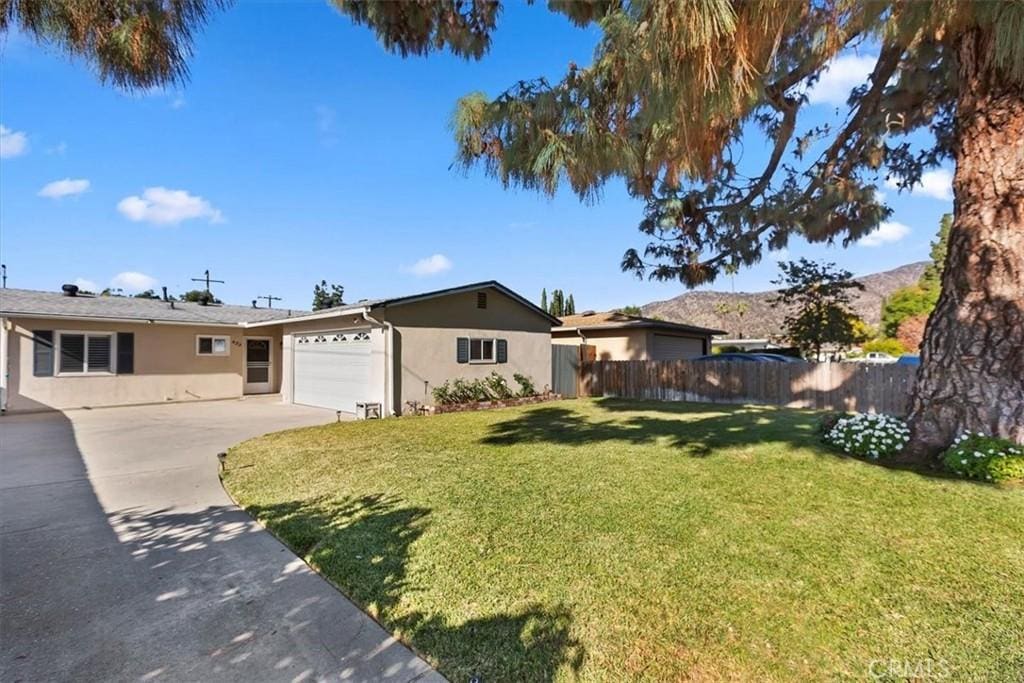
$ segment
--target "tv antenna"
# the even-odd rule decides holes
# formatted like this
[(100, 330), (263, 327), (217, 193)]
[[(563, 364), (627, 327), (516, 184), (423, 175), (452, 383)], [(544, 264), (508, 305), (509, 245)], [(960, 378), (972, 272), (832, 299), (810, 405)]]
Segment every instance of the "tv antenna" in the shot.
[(267, 300), (268, 306), (267, 304), (268, 309), (272, 309), (272, 301), (281, 301), (282, 298), (271, 295), (265, 295), (263, 296), (257, 296), (257, 299), (263, 299)]
[(208, 269), (204, 271), (204, 276), (200, 278), (191, 278), (192, 281), (197, 282), (205, 282), (205, 291), (210, 294), (210, 283), (219, 283), (223, 284), (226, 283), (222, 280), (212, 279)]

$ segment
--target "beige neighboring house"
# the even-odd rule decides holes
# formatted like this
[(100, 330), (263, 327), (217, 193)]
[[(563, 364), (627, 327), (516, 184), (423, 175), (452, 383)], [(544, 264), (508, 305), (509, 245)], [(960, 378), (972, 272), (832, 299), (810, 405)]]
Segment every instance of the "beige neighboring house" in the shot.
[(408, 402), (432, 403), (431, 390), (448, 379), (483, 377), (496, 370), (512, 385), (515, 372), (530, 377), (539, 390), (551, 382), (551, 328), (559, 321), (497, 281), (490, 281), (405, 297), (371, 300), (313, 312), (11, 289), (0, 290), (0, 365), (3, 382), (0, 408), (10, 412), (233, 398), (249, 394), (280, 393), (282, 400), (355, 413), (357, 403), (379, 403), (384, 415), (401, 414)]
[(596, 347), (596, 360), (675, 360), (692, 358), (710, 353), (712, 336), (726, 334), (723, 331), (613, 312), (588, 312), (578, 315), (574, 315), (561, 318), (562, 325), (552, 330), (552, 343), (563, 345), (588, 345)]

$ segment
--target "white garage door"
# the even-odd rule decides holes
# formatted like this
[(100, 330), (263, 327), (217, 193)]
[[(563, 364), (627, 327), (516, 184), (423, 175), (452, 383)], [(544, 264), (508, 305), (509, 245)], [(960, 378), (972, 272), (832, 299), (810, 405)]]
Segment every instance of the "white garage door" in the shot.
[(296, 335), (294, 342), (294, 403), (328, 408), (355, 413), (357, 402), (368, 401), (370, 394), (370, 356), (371, 346), (369, 330), (346, 330), (336, 332)]
[(653, 355), (653, 360), (676, 360), (693, 358), (704, 354), (702, 339), (698, 338), (654, 334)]

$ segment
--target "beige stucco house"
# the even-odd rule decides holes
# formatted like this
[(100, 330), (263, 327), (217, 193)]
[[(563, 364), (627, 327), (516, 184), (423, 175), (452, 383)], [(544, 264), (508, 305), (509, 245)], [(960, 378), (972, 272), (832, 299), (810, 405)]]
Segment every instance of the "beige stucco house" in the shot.
[(562, 345), (586, 345), (594, 347), (596, 360), (675, 360), (692, 358), (710, 353), (712, 336), (726, 333), (722, 331), (615, 312), (588, 312), (561, 318), (562, 326), (552, 329), (552, 343)]
[(551, 378), (551, 328), (559, 321), (497, 281), (490, 281), (405, 297), (371, 300), (310, 313), (275, 309), (9, 289), (0, 290), (0, 365), (3, 381), (2, 410), (11, 412), (230, 398), (259, 393), (279, 393), (284, 401), (355, 412), (357, 403), (379, 403), (384, 415), (401, 414), (409, 402), (431, 404), (431, 389), (449, 379), (483, 377), (496, 370), (512, 384), (515, 372), (527, 375), (541, 389)]

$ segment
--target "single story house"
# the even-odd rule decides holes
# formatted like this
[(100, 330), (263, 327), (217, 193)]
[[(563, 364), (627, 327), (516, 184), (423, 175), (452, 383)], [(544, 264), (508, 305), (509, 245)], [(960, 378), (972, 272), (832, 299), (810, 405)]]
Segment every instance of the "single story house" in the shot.
[(66, 293), (11, 289), (0, 289), (0, 366), (3, 370), (2, 410), (11, 412), (230, 398), (262, 393), (280, 393), (284, 401), (355, 412), (357, 403), (379, 403), (384, 415), (401, 414), (409, 402), (432, 404), (432, 389), (450, 379), (483, 377), (496, 370), (514, 386), (513, 375), (518, 372), (531, 378), (539, 389), (551, 382), (551, 328), (560, 321), (495, 280), (403, 297), (369, 300), (313, 312), (165, 300), (82, 295), (67, 286)]
[(712, 335), (721, 335), (723, 331), (614, 312), (599, 312), (587, 311), (582, 314), (561, 317), (562, 325), (552, 330), (552, 343), (563, 345), (587, 345), (596, 347), (596, 360), (675, 360), (692, 358), (711, 353)]

